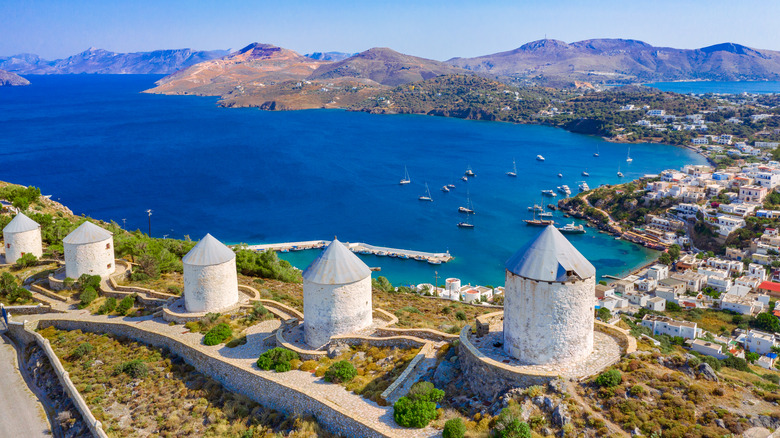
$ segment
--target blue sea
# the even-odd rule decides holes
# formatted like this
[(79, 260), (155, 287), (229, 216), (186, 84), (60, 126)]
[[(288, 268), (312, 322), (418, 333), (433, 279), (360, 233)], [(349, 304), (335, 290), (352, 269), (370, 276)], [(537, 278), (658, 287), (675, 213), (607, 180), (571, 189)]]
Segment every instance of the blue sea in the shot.
[(780, 81), (693, 81), (689, 82), (665, 82), (649, 83), (645, 85), (659, 89), (663, 91), (685, 94), (704, 94), (708, 93), (729, 94), (739, 94), (745, 92), (753, 94), (769, 94), (780, 93)]
[[(0, 87), (0, 180), (35, 186), (80, 214), (124, 224), (130, 229), (147, 230), (147, 209), (152, 209), (151, 223), (153, 236), (199, 239), (208, 232), (226, 243), (269, 243), (333, 238), (369, 244), (434, 252), (450, 251), (456, 260), (438, 267), (415, 261), (361, 255), (365, 261), (395, 283), (421, 283), (456, 275), (470, 283), (503, 285), (503, 265), (510, 255), (540, 231), (521, 222), (531, 217), (528, 205), (552, 202), (540, 192), (567, 183), (574, 192), (586, 169), (590, 187), (617, 182), (618, 168), (630, 179), (704, 160), (686, 149), (656, 144), (630, 144), (631, 164), (626, 164), (628, 146), (548, 127), (406, 115), (375, 115), (337, 110), (266, 112), (255, 109), (228, 109), (217, 107), (215, 97), (141, 95), (160, 75), (75, 75), (71, 76), (30, 76), (30, 87)], [(573, 243), (596, 267), (599, 275), (619, 275), (651, 259), (657, 253), (588, 229), (588, 234), (569, 237)], [(469, 193), (475, 210), (472, 231), (455, 226), (465, 217), (457, 212)], [(317, 250), (282, 255), (302, 269), (317, 255)], [(459, 179), (470, 165), (477, 176), (466, 183)], [(413, 183), (399, 186), (406, 165)], [(434, 202), (420, 202), (428, 183)], [(517, 162), (518, 178), (507, 177), (514, 158)], [(445, 194), (439, 188), (452, 182), (457, 187)], [(537, 153), (547, 158), (543, 163), (535, 159)]]

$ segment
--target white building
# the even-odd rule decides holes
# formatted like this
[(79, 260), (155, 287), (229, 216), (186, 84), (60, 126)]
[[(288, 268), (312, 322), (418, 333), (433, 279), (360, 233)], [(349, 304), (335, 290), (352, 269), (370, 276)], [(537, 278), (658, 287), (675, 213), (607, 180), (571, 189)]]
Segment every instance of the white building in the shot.
[(700, 331), (695, 322), (682, 321), (678, 321), (667, 317), (655, 315), (645, 315), (642, 321), (642, 325), (651, 329), (654, 335), (665, 334), (665, 335), (682, 337), (686, 339), (696, 339)]
[(64, 254), (66, 271), (66, 276), (73, 279), (77, 279), (83, 274), (100, 276), (106, 278), (115, 271), (115, 261), (113, 239), (112, 233), (90, 222), (86, 221), (63, 239)]
[(666, 300), (660, 297), (654, 297), (649, 299), (648, 299), (644, 307), (649, 310), (661, 312), (665, 311), (666, 304)]
[(669, 267), (665, 265), (657, 264), (651, 266), (647, 271), (647, 278), (656, 280), (657, 281), (663, 280), (669, 277)]
[(40, 259), (42, 255), (42, 246), (41, 229), (40, 225), (22, 213), (18, 213), (3, 229), (3, 236), (5, 244), (5, 259), (6, 263), (13, 264), (25, 254), (31, 254)]
[(739, 218), (735, 218), (727, 215), (719, 215), (716, 219), (715, 224), (718, 225), (718, 233), (723, 236), (727, 236), (734, 231), (745, 226), (745, 221)]
[(528, 364), (543, 364), (569, 362), (584, 359), (593, 351), (595, 294), (595, 268), (553, 225), (546, 227), (536, 238), (507, 260), (504, 309), (504, 349), (506, 353)]
[(721, 296), (721, 308), (724, 310), (728, 310), (745, 315), (751, 315), (759, 311), (763, 307), (753, 299), (732, 294), (727, 293)]
[(339, 241), (334, 239), (328, 246), (309, 266), (303, 273), (304, 327), (305, 342), (314, 347), (319, 347), (328, 343), (331, 337), (355, 332), (372, 325), (372, 302), (371, 271), (362, 261)]
[(762, 265), (754, 263), (750, 263), (748, 267), (748, 271), (746, 275), (749, 277), (755, 278), (761, 281), (761, 282), (766, 281), (767, 277), (766, 270)]
[(445, 281), (445, 290), (446, 294), (443, 296), (449, 299), (455, 301), (459, 301), (461, 296), (460, 289), (461, 291), (461, 280), (457, 278), (447, 278)]
[(749, 351), (761, 354), (765, 354), (770, 353), (772, 347), (778, 345), (778, 343), (774, 335), (772, 334), (756, 330), (749, 330), (747, 336), (745, 343), (745, 346)]
[(702, 339), (695, 339), (691, 345), (691, 349), (700, 353), (706, 355), (714, 357), (718, 359), (724, 359), (728, 356), (722, 352), (722, 347), (721, 345), (709, 342)]
[(196, 313), (215, 312), (228, 308), (237, 304), (239, 299), (235, 253), (228, 247), (208, 233), (182, 259), (183, 265), (184, 301), (187, 312)]

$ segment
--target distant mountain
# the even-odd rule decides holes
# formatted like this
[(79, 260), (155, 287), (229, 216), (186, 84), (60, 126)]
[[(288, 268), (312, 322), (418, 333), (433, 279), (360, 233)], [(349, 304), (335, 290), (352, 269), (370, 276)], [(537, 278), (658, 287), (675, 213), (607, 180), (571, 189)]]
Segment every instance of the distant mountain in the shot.
[(780, 52), (754, 49), (731, 43), (726, 43), (693, 50), (655, 47), (641, 41), (622, 39), (595, 39), (576, 42), (569, 44), (558, 40), (546, 39), (528, 43), (514, 50), (471, 58), (453, 58), (445, 63), (473, 71), (494, 75), (549, 80), (585, 80), (591, 82), (624, 82), (686, 80), (780, 80)]
[(0, 86), (20, 86), (29, 85), (30, 83), (28, 80), (14, 73), (11, 73), (0, 69)]
[(49, 61), (32, 54), (22, 54), (9, 57), (0, 57), (0, 69), (22, 74), (77, 74), (81, 73), (102, 74), (169, 74), (186, 67), (205, 61), (225, 56), (228, 52), (223, 50), (205, 51), (194, 51), (190, 49), (160, 50), (149, 52), (123, 53), (117, 53), (95, 48), (91, 48), (83, 52), (64, 59)]
[(205, 61), (165, 77), (157, 82), (157, 87), (146, 91), (151, 93), (174, 94), (223, 95), (241, 84), (258, 83), (264, 86), (265, 82), (272, 83), (283, 81), (304, 79), (326, 61), (320, 61), (305, 57), (294, 51), (267, 44), (253, 43), (220, 59)]
[(326, 61), (340, 61), (355, 55), (355, 53), (333, 52), (316, 52), (312, 53), (303, 55), (312, 59)]
[(309, 76), (309, 80), (341, 78), (357, 78), (368, 79), (383, 85), (394, 86), (423, 80), (442, 75), (464, 73), (463, 69), (454, 67), (438, 61), (406, 55), (387, 48), (373, 48), (343, 60), (321, 66)]

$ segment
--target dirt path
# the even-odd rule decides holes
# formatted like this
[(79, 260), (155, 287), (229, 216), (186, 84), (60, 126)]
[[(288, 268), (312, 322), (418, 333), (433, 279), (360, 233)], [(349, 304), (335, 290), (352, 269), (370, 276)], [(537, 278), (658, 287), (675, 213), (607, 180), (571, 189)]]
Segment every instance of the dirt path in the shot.
[(51, 428), (43, 408), (40, 402), (28, 387), (20, 373), (16, 350), (6, 336), (1, 336), (0, 341), (0, 398), (0, 437), (52, 437)]

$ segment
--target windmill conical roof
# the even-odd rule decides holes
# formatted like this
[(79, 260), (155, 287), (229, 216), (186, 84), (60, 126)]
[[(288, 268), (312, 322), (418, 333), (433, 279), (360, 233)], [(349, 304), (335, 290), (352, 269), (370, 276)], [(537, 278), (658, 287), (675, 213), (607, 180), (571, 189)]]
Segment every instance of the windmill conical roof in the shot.
[(85, 244), (103, 241), (112, 237), (112, 233), (88, 221), (86, 221), (63, 239), (63, 243), (72, 244)]
[(3, 233), (18, 233), (35, 230), (41, 227), (39, 224), (22, 213), (18, 213), (11, 221), (7, 226), (3, 228)]
[(506, 263), (506, 269), (516, 275), (539, 281), (556, 281), (560, 282), (568, 280), (567, 271), (571, 271), (582, 279), (595, 276), (595, 268), (554, 226), (549, 225), (534, 239), (514, 254)]
[(361, 280), (372, 275), (369, 267), (339, 241), (335, 238), (328, 246), (307, 268), (303, 273), (303, 278), (311, 282), (319, 284), (346, 284)]
[(235, 253), (231, 249), (209, 234), (207, 234), (186, 254), (182, 260), (184, 264), (205, 266), (221, 264), (229, 261), (235, 258)]

